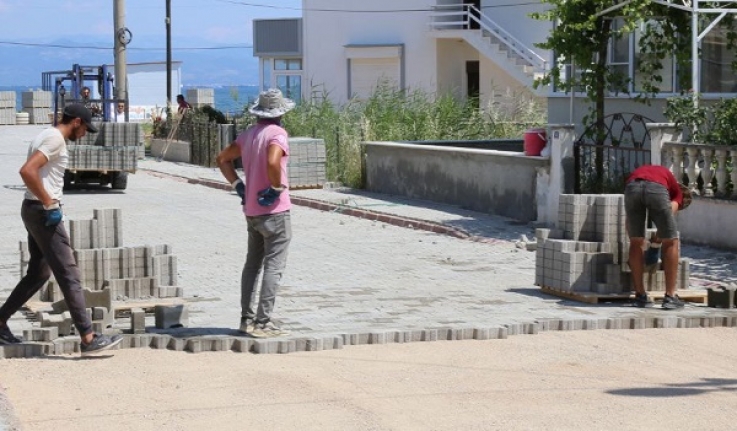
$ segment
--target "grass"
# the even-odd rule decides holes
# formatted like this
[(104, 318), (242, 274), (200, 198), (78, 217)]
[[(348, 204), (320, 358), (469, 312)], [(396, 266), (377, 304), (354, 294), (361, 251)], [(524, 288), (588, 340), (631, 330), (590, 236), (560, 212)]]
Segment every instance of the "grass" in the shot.
[(476, 140), (487, 139), (522, 138), (524, 131), (529, 127), (545, 125), (546, 121), (546, 110), (544, 105), (532, 97), (520, 94), (509, 93), (499, 96), (485, 109), (480, 108), (476, 99), (460, 101), (450, 95), (441, 95), (437, 97), (419, 90), (407, 91), (398, 91), (382, 84), (370, 97), (364, 100), (354, 99), (341, 107), (337, 107), (330, 102), (327, 93), (313, 100), (301, 103), (285, 117), (283, 123), (290, 136), (308, 136), (322, 139), (326, 142), (327, 172), (329, 180), (342, 182), (352, 187), (361, 187), (361, 142), (370, 141)]

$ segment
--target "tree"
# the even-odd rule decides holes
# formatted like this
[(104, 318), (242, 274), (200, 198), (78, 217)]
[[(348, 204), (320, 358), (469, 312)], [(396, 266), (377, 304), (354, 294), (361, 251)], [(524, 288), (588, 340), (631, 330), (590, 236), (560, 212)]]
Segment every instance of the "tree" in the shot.
[(574, 64), (578, 71), (574, 76), (568, 76), (561, 67), (554, 67), (536, 82), (536, 86), (552, 84), (564, 91), (583, 91), (594, 107), (584, 119), (585, 123), (593, 120), (598, 126), (595, 141), (600, 144), (604, 138), (603, 125), (605, 99), (609, 92), (630, 94), (629, 87), (632, 80), (629, 75), (609, 66), (608, 58), (610, 41), (629, 37), (630, 33), (641, 27), (636, 65), (638, 73), (638, 87), (643, 90), (633, 97), (646, 104), (650, 98), (659, 92), (664, 59), (674, 55), (680, 70), (681, 88), (687, 88), (690, 81), (690, 12), (655, 3), (650, 0), (635, 0), (608, 13), (604, 12), (621, 2), (594, 0), (542, 0), (553, 7), (545, 12), (532, 14), (533, 18), (556, 23), (547, 40), (536, 45), (554, 52), (559, 64)]
[[(683, 93), (690, 88), (691, 76), (691, 11), (657, 3), (650, 0), (635, 0), (628, 2), (617, 0), (542, 0), (551, 7), (545, 12), (532, 14), (532, 18), (555, 22), (554, 27), (546, 41), (536, 45), (555, 53), (558, 64), (535, 82), (535, 86), (552, 84), (563, 91), (583, 91), (592, 103), (592, 108), (583, 120), (585, 124), (595, 124), (589, 137), (597, 144), (595, 168), (596, 176), (600, 181), (603, 177), (603, 146), (606, 138), (606, 126), (604, 122), (606, 96), (610, 93), (624, 93), (643, 103), (648, 103), (653, 96), (659, 93), (662, 80), (663, 61), (667, 58), (674, 58), (677, 66), (679, 83)], [(639, 33), (637, 58), (630, 58), (635, 64), (639, 92), (633, 96), (629, 93), (632, 77), (610, 66), (608, 61), (610, 42), (627, 37), (637, 29)], [(729, 15), (719, 24), (727, 29), (726, 36), (728, 48), (733, 49), (737, 41), (737, 33), (734, 28), (735, 19)], [(558, 66), (573, 63), (579, 72), (571, 76)], [(712, 17), (702, 17), (699, 32), (704, 29)], [(694, 104), (698, 99), (698, 95), (694, 95)], [(737, 66), (737, 58), (732, 66)]]

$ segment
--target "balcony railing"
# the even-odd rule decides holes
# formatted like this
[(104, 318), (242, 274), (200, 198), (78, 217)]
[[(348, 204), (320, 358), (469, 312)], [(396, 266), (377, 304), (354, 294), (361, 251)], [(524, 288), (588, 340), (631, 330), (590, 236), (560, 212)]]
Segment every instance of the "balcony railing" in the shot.
[(520, 41), (501, 26), (495, 22), (473, 5), (465, 4), (456, 4), (454, 5), (435, 5), (431, 14), (430, 28), (434, 30), (457, 30), (476, 29), (487, 32), (492, 35), (535, 69), (536, 72), (547, 72), (547, 61), (543, 57)]

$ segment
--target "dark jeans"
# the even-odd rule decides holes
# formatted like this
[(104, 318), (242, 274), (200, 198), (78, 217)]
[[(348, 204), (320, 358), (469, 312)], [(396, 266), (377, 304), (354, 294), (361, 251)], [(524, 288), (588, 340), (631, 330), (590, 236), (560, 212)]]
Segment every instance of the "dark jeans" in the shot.
[[(241, 287), (241, 295), (242, 317), (253, 319), (260, 323), (269, 322), (274, 306), (277, 292), (286, 264), (288, 246), (292, 238), (290, 212), (254, 217), (247, 217), (248, 231), (248, 246), (247, 257), (242, 274)], [(252, 304), (255, 296), (258, 278), (263, 269), (258, 308), (255, 314), (252, 308)]]
[(85, 301), (80, 282), (80, 276), (79, 271), (64, 224), (60, 223), (54, 227), (45, 227), (45, 212), (40, 202), (26, 199), (22, 203), (21, 216), (28, 234), (28, 246), (30, 258), (26, 275), (20, 281), (0, 309), (0, 321), (5, 322), (27, 302), (49, 279), (52, 273), (60, 287), (71, 314), (75, 326), (81, 337), (91, 332), (91, 322), (87, 315)]

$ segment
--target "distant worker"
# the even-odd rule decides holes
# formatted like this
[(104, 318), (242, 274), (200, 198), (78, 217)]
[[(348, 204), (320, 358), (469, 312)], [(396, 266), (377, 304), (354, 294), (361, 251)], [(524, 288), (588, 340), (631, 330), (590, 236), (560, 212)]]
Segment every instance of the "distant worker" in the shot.
[(178, 105), (178, 113), (181, 115), (187, 112), (187, 110), (191, 109), (191, 105), (187, 102), (182, 94), (178, 94), (176, 98)]
[[(239, 135), (236, 140), (218, 155), (217, 162), (222, 173), (235, 190), (240, 198), (247, 225), (248, 236), (247, 255), (241, 279), (241, 310), (240, 331), (257, 338), (272, 337), (289, 334), (271, 319), (277, 293), (286, 264), (288, 247), (292, 237), (290, 212), (291, 204), (288, 187), (287, 162), (290, 153), (287, 133), (281, 126), (281, 117), (295, 106), (294, 102), (284, 97), (279, 89), (271, 89), (260, 94), (258, 102), (249, 108), (249, 112), (257, 117), (257, 122)], [(242, 160), (245, 182), (237, 175), (232, 162), (240, 156)], [(257, 311), (253, 312), (253, 304), (260, 272), (263, 272)]]
[(678, 232), (675, 215), (678, 211), (686, 208), (691, 204), (692, 196), (689, 188), (680, 183), (668, 168), (656, 165), (643, 165), (633, 171), (627, 180), (624, 194), (627, 232), (630, 240), (629, 257), (629, 264), (636, 293), (633, 306), (642, 307), (649, 307), (653, 305), (644, 288), (644, 275), (645, 257), (644, 250), (647, 218), (651, 219), (657, 228), (657, 238), (662, 243), (661, 250), (666, 290), (662, 305), (663, 309), (678, 309), (684, 307), (684, 302), (675, 294), (678, 271), (679, 247)]
[(115, 122), (119, 123), (123, 123), (126, 122), (125, 113), (125, 102), (118, 102), (117, 105), (115, 112)]
[(99, 106), (95, 103), (91, 102), (90, 97), (91, 99), (91, 92), (90, 87), (84, 86), (80, 92), (81, 103), (90, 110), (93, 116), (101, 116), (101, 111)]
[(75, 141), (83, 137), (88, 132), (97, 133), (90, 111), (81, 104), (76, 103), (65, 106), (60, 124), (41, 132), (30, 145), (27, 160), (19, 171), (27, 190), (21, 208), (21, 217), (28, 235), (28, 248), (30, 256), (26, 273), (10, 294), (0, 309), (0, 344), (13, 344), (21, 342), (8, 328), (7, 321), (38, 291), (46, 284), (52, 274), (60, 287), (77, 331), (81, 338), (81, 352), (82, 356), (107, 350), (119, 344), (123, 337), (117, 335), (112, 337), (93, 332), (80, 280), (80, 274), (67, 232), (62, 221), (62, 198), (65, 170), (67, 166), (68, 152), (65, 140)]

